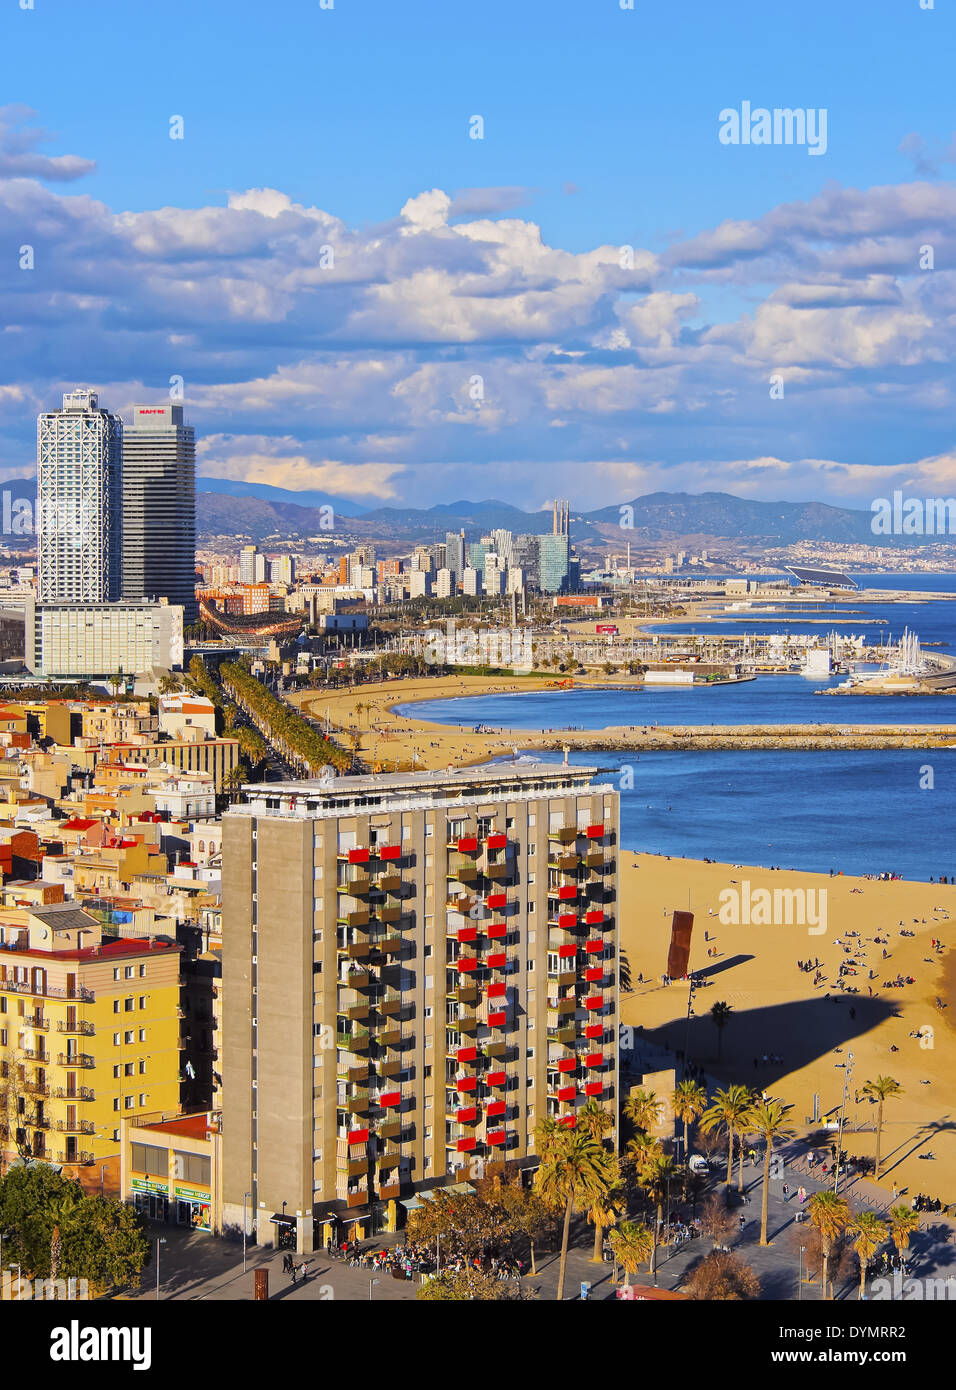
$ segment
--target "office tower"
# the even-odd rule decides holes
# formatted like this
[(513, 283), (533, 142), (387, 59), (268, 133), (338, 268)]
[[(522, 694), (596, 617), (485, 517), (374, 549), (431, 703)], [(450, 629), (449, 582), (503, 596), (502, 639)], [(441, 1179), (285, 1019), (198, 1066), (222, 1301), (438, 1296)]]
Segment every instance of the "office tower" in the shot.
[(594, 768), (530, 764), (435, 772), (383, 774), (247, 787), (248, 803), (229, 809), (223, 823), (224, 1012), (223, 1017), (224, 1221), (240, 1223), (248, 1193), (259, 1243), (270, 1244), (286, 1224), (303, 1252), (319, 1245), (334, 1227), (337, 1238), (396, 1225), (401, 1199), (501, 1160), (534, 1163), (536, 1122), (549, 1116), (572, 1126), (577, 1109), (592, 1097), (617, 1114), (617, 995), (616, 901), (618, 797), (612, 784), (593, 784)]
[(538, 586), (541, 591), (547, 593), (558, 593), (567, 587), (570, 560), (569, 541), (567, 535), (543, 535), (538, 538)]
[(38, 498), (37, 523), (38, 597), (41, 602), (105, 602), (121, 597), (121, 520), (122, 420), (97, 405), (97, 393), (82, 388), (63, 394), (62, 409), (39, 415), (37, 425), (37, 472)]
[(130, 676), (159, 674), (182, 668), (184, 656), (183, 606), (164, 601), (56, 603), (38, 604), (31, 597), (24, 605), (24, 663), (33, 674), (47, 678), (71, 677), (111, 677), (119, 673)]
[(445, 567), (451, 571), (456, 580), (460, 580), (465, 566), (465, 534), (462, 530), (460, 533), (446, 533), (445, 550)]
[(430, 579), (428, 574), (423, 570), (411, 569), (406, 576), (408, 583), (408, 594), (410, 598), (427, 596), (430, 592)]
[(167, 404), (156, 406), (134, 406), (131, 423), (124, 428), (122, 483), (122, 595), (129, 601), (164, 598), (183, 607), (186, 623), (195, 621), (197, 613), (195, 594), (196, 510), (195, 489), (195, 436), (193, 427), (183, 423), (183, 406)]
[(555, 500), (553, 504), (553, 536), (569, 536), (569, 502), (565, 500)]
[(503, 571), (496, 566), (489, 564), (486, 568), (484, 578), (484, 591), (486, 595), (493, 596), (501, 596), (503, 589), (503, 582), (504, 578)]
[(257, 559), (265, 557), (260, 557), (257, 548), (253, 543), (242, 547), (240, 551), (239, 562), (239, 580), (241, 584), (257, 583)]
[(454, 573), (449, 568), (442, 568), (437, 571), (435, 579), (434, 593), (436, 597), (447, 598), (457, 593), (457, 586)]
[(539, 566), (539, 536), (532, 534), (520, 534), (512, 537), (509, 561), (509, 568), (516, 567), (523, 571), (526, 585), (533, 588), (538, 586)]

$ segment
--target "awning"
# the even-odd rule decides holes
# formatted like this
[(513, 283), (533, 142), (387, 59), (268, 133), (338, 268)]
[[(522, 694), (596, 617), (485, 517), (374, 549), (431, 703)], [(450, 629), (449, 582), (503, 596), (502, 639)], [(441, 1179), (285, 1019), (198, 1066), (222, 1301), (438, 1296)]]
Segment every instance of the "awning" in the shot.
[(297, 1218), (293, 1216), (289, 1216), (281, 1213), (277, 1213), (272, 1215), (269, 1219), (271, 1223), (294, 1225), (296, 1224)]
[(418, 1197), (413, 1197), (409, 1199), (399, 1199), (399, 1204), (403, 1206), (407, 1211), (418, 1209), (425, 1205)]
[(471, 1184), (464, 1182), (457, 1183), (448, 1185), (445, 1189), (447, 1191), (465, 1194), (473, 1194), (476, 1190)]

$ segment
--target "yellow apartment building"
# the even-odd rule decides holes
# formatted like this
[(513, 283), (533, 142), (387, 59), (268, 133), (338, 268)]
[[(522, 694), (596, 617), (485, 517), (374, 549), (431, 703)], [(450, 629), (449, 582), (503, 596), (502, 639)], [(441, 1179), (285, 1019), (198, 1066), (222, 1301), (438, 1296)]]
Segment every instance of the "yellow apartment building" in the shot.
[(71, 899), (55, 905), (0, 910), (0, 1152), (8, 1161), (19, 1154), (59, 1163), (82, 1176), (82, 1165), (93, 1165), (93, 1178), (99, 1187), (99, 1165), (118, 1164), (123, 1120), (144, 1113), (177, 1109), (180, 1095), (180, 1020), (179, 947), (173, 943), (138, 939), (104, 940), (101, 922)]

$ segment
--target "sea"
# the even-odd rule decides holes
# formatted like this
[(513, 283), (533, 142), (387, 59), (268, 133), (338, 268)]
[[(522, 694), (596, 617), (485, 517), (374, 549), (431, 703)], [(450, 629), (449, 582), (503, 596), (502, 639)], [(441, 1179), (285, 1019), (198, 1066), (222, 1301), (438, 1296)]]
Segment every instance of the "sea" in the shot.
[[(598, 768), (600, 781), (613, 781), (621, 795), (621, 841), (624, 848), (676, 857), (859, 875), (889, 872), (914, 881), (956, 876), (956, 747), (872, 752), (836, 749), (826, 751), (734, 750), (653, 752), (636, 755), (574, 749), (570, 763)], [(740, 684), (712, 687), (544, 691), (419, 702), (398, 706), (398, 712), (451, 725), (513, 732), (517, 756), (522, 758), (520, 732), (530, 729), (601, 729), (619, 725), (889, 723), (910, 727), (937, 722), (956, 723), (956, 696), (825, 696), (817, 693), (846, 679), (811, 680), (797, 675), (768, 675)], [(678, 630), (815, 631), (878, 632), (895, 641), (905, 627), (956, 652), (956, 601), (864, 605), (852, 601), (832, 608), (833, 623), (821, 628), (792, 621), (717, 620)], [(866, 587), (956, 593), (956, 575), (854, 575)], [(535, 754), (534, 760), (561, 762), (562, 754)]]

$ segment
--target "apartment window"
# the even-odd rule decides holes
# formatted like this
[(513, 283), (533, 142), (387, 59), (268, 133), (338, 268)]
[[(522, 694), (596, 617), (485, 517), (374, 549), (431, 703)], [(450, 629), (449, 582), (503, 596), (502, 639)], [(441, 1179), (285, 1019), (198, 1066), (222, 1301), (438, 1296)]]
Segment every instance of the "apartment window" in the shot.
[(529, 814), (528, 819), (528, 826), (533, 828), (536, 824), (536, 816), (533, 814)]
[(133, 1011), (134, 1003), (133, 997), (126, 997), (124, 1000), (124, 1009), (127, 1013)]
[(113, 1110), (118, 1112), (120, 1105), (119, 1098), (114, 1098), (113, 1103)]
[(138, 999), (138, 1006), (139, 1010), (145, 1010), (147, 1001), (145, 996), (140, 996)]
[(424, 1126), (424, 1137), (427, 1141), (432, 1138), (432, 1126)]
[(140, 1029), (138, 1035), (140, 1042), (146, 1042), (146, 1029)]
[(134, 1030), (130, 1030), (124, 1033), (124, 1042), (127, 1044), (132, 1044), (134, 1040)]
[(124, 973), (126, 979), (132, 979), (134, 976), (134, 966), (127, 966)]
[(134, 1142), (131, 1146), (131, 1167), (134, 1171), (143, 1173), (149, 1176), (159, 1176), (167, 1179), (169, 1168), (169, 1153), (168, 1148)]
[(423, 954), (426, 959), (432, 956), (432, 945), (425, 945)]
[(113, 1001), (113, 1009), (114, 1013), (120, 1013), (120, 1001), (118, 998)]
[(139, 1093), (139, 1104), (140, 1108), (145, 1108), (147, 1101), (147, 1093)]
[(120, 981), (120, 971), (118, 967), (113, 969), (113, 977), (114, 981)]
[(121, 1034), (117, 1032), (113, 1034), (113, 1043), (115, 1046), (119, 1046), (121, 1041)]
[(139, 974), (140, 978), (145, 977), (146, 973), (146, 969), (145, 964), (139, 964)]
[(531, 843), (528, 848), (528, 854), (530, 858), (536, 856), (536, 845), (533, 843)]
[(119, 1064), (115, 1064), (113, 1068), (113, 1074), (114, 1078), (119, 1078), (120, 1074), (120, 1068)]
[(173, 1155), (176, 1175), (185, 1182), (209, 1186), (211, 1182), (211, 1159), (207, 1156), (174, 1150)]
[(424, 1019), (430, 1019), (433, 1014), (433, 1009), (429, 1006), (425, 1006), (423, 1011)]
[(423, 1067), (423, 1074), (425, 1079), (431, 1078), (432, 1073), (432, 1065), (427, 1065)]
[(124, 1099), (124, 1108), (128, 1110), (134, 1108), (135, 1098), (132, 1096), (126, 1096)]
[(124, 1073), (126, 1076), (130, 1076), (134, 1075), (134, 1063), (128, 1063), (124, 1065)]
[(117, 1128), (112, 1131), (112, 1136), (113, 1142), (120, 1142), (120, 1132)]

